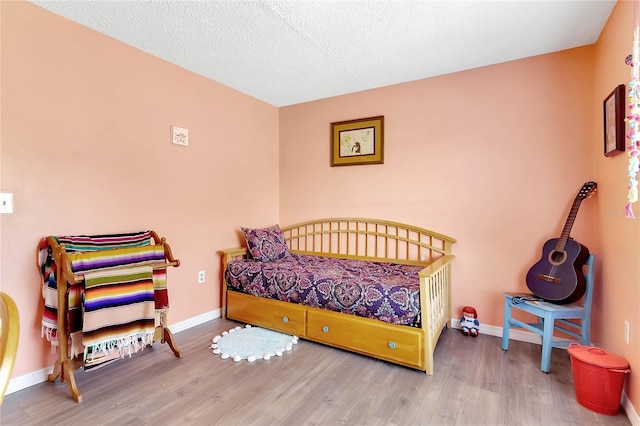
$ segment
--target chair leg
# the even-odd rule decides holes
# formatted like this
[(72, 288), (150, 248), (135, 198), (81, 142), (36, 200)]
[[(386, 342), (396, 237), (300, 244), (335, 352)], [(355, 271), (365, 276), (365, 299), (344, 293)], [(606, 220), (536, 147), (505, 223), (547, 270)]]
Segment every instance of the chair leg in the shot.
[(550, 360), (552, 348), (553, 339), (554, 321), (553, 317), (545, 315), (544, 319), (542, 342), (542, 349), (541, 370), (546, 373), (548, 373), (550, 369)]
[(589, 346), (591, 345), (590, 336), (590, 319), (583, 319), (581, 323), (581, 325), (582, 345)]
[(510, 329), (511, 309), (511, 302), (509, 298), (505, 297), (504, 310), (503, 328), (502, 343), (502, 350), (508, 350), (509, 340)]

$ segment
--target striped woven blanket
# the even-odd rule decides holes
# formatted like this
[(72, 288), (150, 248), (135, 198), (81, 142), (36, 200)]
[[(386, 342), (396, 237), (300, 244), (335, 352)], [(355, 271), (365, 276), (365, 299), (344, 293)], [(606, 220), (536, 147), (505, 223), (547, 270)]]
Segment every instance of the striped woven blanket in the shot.
[[(146, 245), (148, 246), (122, 248), (100, 251), (72, 253), (68, 254), (73, 272), (76, 273), (84, 273), (88, 271), (93, 271), (101, 269), (128, 266), (159, 263), (165, 262), (164, 246), (160, 245)], [(156, 309), (164, 309), (168, 308), (168, 299), (167, 288), (166, 269), (158, 269), (153, 271), (153, 281), (155, 292), (154, 301)]]
[(57, 242), (64, 247), (67, 252), (76, 252), (99, 251), (113, 249), (133, 247), (138, 247), (150, 245), (151, 239), (151, 231), (147, 230), (141, 232), (121, 234), (102, 235), (88, 236), (84, 235), (76, 236), (60, 236), (56, 237)]
[[(161, 245), (151, 245), (151, 231), (145, 231), (136, 233), (90, 236), (63, 236), (55, 237), (56, 241), (64, 247), (71, 261), (73, 273), (86, 273), (95, 269), (146, 264), (161, 263), (165, 262), (164, 249)], [(39, 245), (39, 262), (43, 283), (44, 310), (42, 320), (42, 334), (51, 344), (53, 353), (57, 350), (58, 343), (57, 338), (58, 319), (57, 314), (58, 302), (56, 276), (57, 266), (54, 261), (52, 249), (44, 237)], [(69, 285), (67, 299), (67, 333), (72, 338), (71, 357), (84, 352), (82, 345), (81, 333), (83, 326), (82, 303), (84, 287), (81, 283), (77, 285)], [(153, 277), (156, 326), (163, 325), (169, 304), (167, 288), (166, 269), (153, 270)]]
[(84, 310), (82, 340), (85, 347), (85, 360), (93, 361), (96, 354), (107, 358), (115, 351), (122, 357), (132, 354), (154, 342), (155, 321), (154, 290), (151, 265), (99, 270), (85, 273)]

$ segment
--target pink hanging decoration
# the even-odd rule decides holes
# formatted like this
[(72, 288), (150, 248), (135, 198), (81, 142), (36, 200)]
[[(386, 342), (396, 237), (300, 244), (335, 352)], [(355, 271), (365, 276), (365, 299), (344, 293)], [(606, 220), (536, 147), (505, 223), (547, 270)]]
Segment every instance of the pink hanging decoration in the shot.
[(632, 66), (632, 76), (629, 85), (629, 90), (628, 95), (629, 101), (628, 106), (629, 110), (625, 120), (628, 124), (629, 128), (629, 132), (627, 136), (630, 141), (626, 151), (629, 157), (628, 178), (629, 176), (627, 203), (625, 209), (626, 218), (635, 218), (632, 207), (632, 204), (638, 201), (638, 183), (637, 176), (640, 169), (640, 130), (640, 70), (639, 38), (640, 40), (640, 28), (636, 26), (634, 33), (633, 49), (630, 62), (628, 56), (624, 62)]

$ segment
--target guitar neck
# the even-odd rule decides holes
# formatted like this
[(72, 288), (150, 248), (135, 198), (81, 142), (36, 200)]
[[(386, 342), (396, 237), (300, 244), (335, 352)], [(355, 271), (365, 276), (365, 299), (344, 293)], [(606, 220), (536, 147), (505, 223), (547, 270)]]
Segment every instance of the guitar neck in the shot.
[(564, 227), (560, 237), (556, 246), (556, 250), (562, 252), (565, 248), (568, 240), (576, 217), (583, 198), (576, 197), (574, 201), (570, 212), (568, 216)]

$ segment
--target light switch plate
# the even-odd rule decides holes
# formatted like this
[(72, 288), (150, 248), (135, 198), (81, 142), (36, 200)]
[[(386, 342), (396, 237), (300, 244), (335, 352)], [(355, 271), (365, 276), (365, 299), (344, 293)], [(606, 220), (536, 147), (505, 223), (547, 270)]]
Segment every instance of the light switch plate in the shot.
[(188, 146), (188, 129), (183, 128), (175, 126), (171, 126), (171, 140), (173, 144), (184, 146)]
[(11, 193), (0, 193), (0, 213), (13, 213), (13, 194)]

